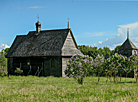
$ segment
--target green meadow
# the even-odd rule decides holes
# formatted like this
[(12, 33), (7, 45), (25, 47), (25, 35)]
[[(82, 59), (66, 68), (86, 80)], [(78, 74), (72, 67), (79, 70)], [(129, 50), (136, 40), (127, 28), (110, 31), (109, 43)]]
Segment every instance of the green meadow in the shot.
[[(61, 78), (53, 77), (45, 77), (27, 76), (29, 77), (23, 76), (11, 76), (7, 77), (0, 77), (0, 102), (90, 102), (136, 102), (138, 99), (138, 82), (137, 84), (134, 78), (127, 78), (126, 84), (125, 82), (125, 78), (122, 78), (122, 82), (114, 83), (113, 82), (113, 78), (106, 83), (106, 77), (101, 77), (100, 81), (101, 82), (97, 83), (98, 78), (96, 77), (88, 77), (84, 78), (84, 82), (83, 85), (78, 84), (73, 78), (65, 78), (59, 77)], [(117, 78), (118, 80), (119, 82), (119, 78)]]

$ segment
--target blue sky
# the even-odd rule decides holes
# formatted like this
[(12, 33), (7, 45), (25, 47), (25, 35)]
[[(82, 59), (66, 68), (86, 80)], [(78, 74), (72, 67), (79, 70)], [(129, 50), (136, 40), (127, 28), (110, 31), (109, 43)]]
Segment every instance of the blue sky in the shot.
[(126, 40), (126, 36), (127, 28), (129, 28), (130, 32), (130, 39), (138, 48), (138, 1), (126, 0), (91, 0), (0, 0), (0, 21), (1, 19), (0, 28), (1, 32), (0, 33), (0, 44), (5, 44), (9, 46), (12, 44), (17, 34), (18, 35), (26, 34), (30, 31), (35, 31), (35, 24), (38, 20), (37, 17), (39, 13), (42, 30), (57, 29), (62, 29), (67, 28), (68, 17), (69, 19), (70, 17), (69, 23), (70, 21), (70, 27), (72, 30), (75, 38), (78, 45), (86, 45), (94, 47), (94, 46), (103, 48), (105, 46), (109, 47), (110, 49), (114, 49), (116, 45), (120, 45), (121, 44)]

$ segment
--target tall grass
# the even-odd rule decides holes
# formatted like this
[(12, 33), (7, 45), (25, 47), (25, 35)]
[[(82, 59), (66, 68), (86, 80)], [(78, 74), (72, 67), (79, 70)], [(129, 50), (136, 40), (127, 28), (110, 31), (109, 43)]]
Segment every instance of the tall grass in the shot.
[(114, 84), (112, 79), (110, 83), (110, 80), (106, 85), (106, 79), (105, 77), (101, 77), (101, 79), (99, 83), (97, 81), (97, 77), (90, 77), (84, 78), (84, 84), (82, 85), (78, 84), (73, 78), (65, 78), (59, 77), (61, 78), (51, 77), (45, 77), (27, 76), (29, 77), (23, 76), (8, 76), (10, 77), (5, 77), (1, 78), (0, 85), (0, 102), (48, 102), (89, 102), (87, 101), (96, 102), (107, 102), (105, 101), (124, 102), (122, 101), (129, 102), (131, 101), (136, 102), (138, 99), (138, 83), (135, 83), (135, 79), (133, 78), (127, 78), (127, 82), (125, 84), (125, 78), (122, 78), (122, 82)]

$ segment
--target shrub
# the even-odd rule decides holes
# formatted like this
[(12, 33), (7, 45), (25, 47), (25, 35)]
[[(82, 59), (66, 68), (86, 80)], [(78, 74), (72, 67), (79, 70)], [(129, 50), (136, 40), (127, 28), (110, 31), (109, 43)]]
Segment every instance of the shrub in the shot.
[(0, 77), (6, 76), (8, 73), (5, 69), (4, 71), (3, 68), (0, 68)]
[(88, 56), (89, 55), (85, 56), (87, 55), (78, 54), (80, 55), (76, 55), (72, 56), (68, 62), (67, 67), (65, 71), (65, 73), (68, 77), (72, 77), (77, 80), (79, 84), (83, 84), (83, 78), (87, 76), (88, 75), (90, 70), (92, 70), (93, 58)]
[(20, 70), (20, 68), (16, 68), (16, 71), (15, 69), (14, 74), (18, 76), (19, 75), (23, 75), (23, 70)]
[(104, 66), (103, 68), (104, 64), (104, 56), (102, 56), (104, 55), (100, 56), (99, 53), (95, 59), (94, 58), (93, 69), (95, 72), (96, 73), (98, 74), (98, 82), (99, 82), (101, 74), (102, 74), (103, 70)]

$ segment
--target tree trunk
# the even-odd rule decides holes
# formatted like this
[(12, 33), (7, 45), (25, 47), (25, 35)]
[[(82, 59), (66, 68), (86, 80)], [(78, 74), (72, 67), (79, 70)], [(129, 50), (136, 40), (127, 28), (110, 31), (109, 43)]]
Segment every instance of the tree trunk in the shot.
[(120, 83), (121, 81), (122, 74), (120, 72)]
[(107, 77), (106, 84), (108, 81), (108, 76), (106, 71), (106, 75)]
[(100, 77), (99, 72), (98, 75), (98, 82), (99, 84)]
[(81, 77), (81, 86), (83, 83), (83, 77)]
[(108, 81), (108, 75), (107, 77), (106, 84)]
[(100, 77), (99, 75), (98, 78), (98, 82), (99, 84)]
[(114, 73), (114, 83), (116, 83), (115, 76), (116, 78), (115, 71)]
[(127, 74), (129, 73), (126, 73), (126, 76), (125, 81), (126, 83)]

